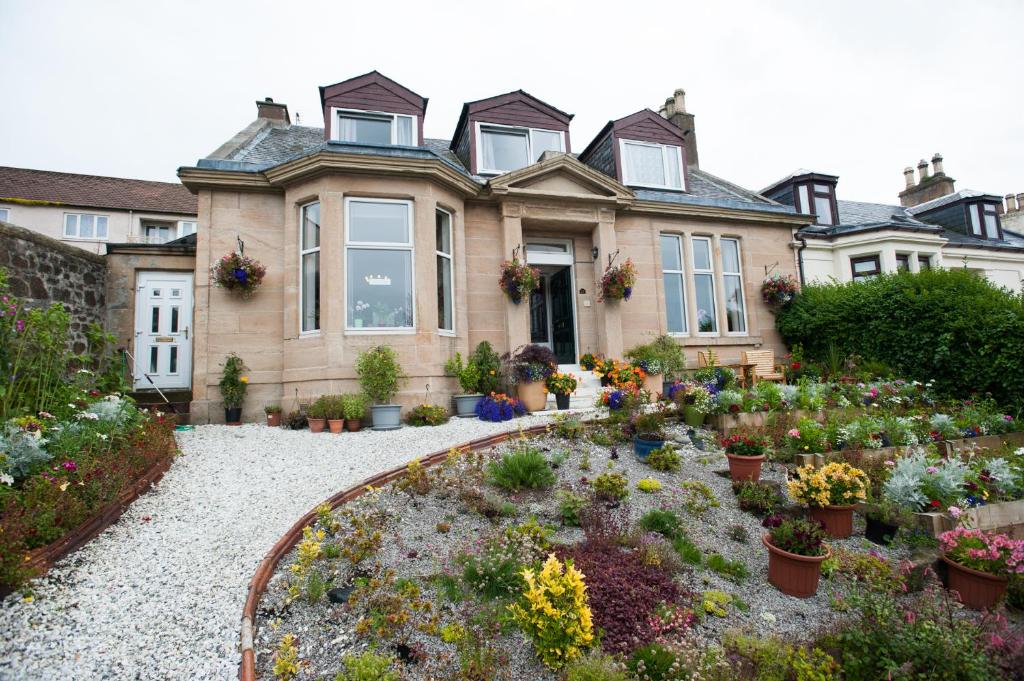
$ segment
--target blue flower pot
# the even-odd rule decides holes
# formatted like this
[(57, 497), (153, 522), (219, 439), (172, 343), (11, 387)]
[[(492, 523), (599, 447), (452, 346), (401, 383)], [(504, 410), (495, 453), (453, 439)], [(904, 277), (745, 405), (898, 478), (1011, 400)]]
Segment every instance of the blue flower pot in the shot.
[(664, 440), (646, 440), (636, 437), (635, 436), (633, 443), (635, 455), (640, 460), (645, 462), (650, 452), (663, 446), (665, 442)]

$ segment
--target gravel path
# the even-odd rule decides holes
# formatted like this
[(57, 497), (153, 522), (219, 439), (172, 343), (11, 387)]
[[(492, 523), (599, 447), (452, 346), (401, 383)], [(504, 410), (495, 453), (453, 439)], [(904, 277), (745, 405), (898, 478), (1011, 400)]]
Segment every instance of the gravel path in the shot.
[(241, 427), (203, 426), (177, 435), (182, 453), (156, 488), (136, 501), (114, 525), (74, 555), (69, 556), (33, 585), (35, 598), (29, 603), (14, 593), (0, 607), (0, 679), (231, 679), (237, 676), (239, 622), (250, 578), (267, 550), (304, 513), (324, 498), (372, 475), (428, 453), (497, 432), (543, 424), (550, 416), (529, 416), (499, 425), (463, 418), (435, 428), (404, 428), (390, 433), (320, 434), (247, 425)]

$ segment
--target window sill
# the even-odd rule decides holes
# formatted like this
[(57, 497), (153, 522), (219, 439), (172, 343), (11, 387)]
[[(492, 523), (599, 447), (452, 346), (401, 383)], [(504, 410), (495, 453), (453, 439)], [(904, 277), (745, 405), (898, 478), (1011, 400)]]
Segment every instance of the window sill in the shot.
[(457, 336), (454, 330), (450, 331), (444, 330), (438, 330), (438, 335), (443, 337), (454, 338)]
[(637, 183), (623, 182), (623, 184), (629, 187), (652, 190), (663, 191), (669, 191), (683, 193), (687, 192), (686, 188), (682, 187), (667, 186), (649, 185)]
[(85, 237), (65, 236), (60, 237), (64, 240), (72, 241), (93, 242), (107, 242), (109, 239), (109, 237)]
[(416, 328), (372, 328), (359, 327), (355, 328), (346, 328), (344, 332), (347, 335), (413, 335), (417, 333)]
[(302, 339), (307, 338), (315, 338), (320, 337), (322, 331), (318, 329), (311, 331), (303, 331), (299, 333), (298, 338)]

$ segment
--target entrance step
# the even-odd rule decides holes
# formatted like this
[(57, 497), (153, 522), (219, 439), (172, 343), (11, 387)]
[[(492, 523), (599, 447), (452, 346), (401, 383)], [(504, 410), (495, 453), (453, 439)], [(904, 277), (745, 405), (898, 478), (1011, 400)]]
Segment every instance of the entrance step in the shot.
[(189, 423), (190, 405), (192, 398), (192, 390), (168, 390), (162, 391), (167, 401), (155, 390), (129, 392), (128, 396), (132, 397), (140, 408), (155, 409), (167, 413), (177, 413), (179, 425)]
[[(558, 370), (563, 373), (571, 373), (578, 379), (577, 390), (570, 396), (570, 408), (576, 409), (593, 407), (596, 400), (602, 390), (599, 377), (593, 371), (584, 371), (577, 365), (559, 365)], [(548, 393), (549, 408), (554, 409), (555, 395)]]

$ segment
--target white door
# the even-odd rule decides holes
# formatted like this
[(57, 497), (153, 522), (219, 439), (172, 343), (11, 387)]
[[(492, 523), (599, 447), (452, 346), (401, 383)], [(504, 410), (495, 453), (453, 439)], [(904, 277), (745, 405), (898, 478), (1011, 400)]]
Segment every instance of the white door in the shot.
[(191, 384), (193, 286), (193, 275), (189, 273), (159, 272), (139, 272), (137, 282), (135, 320), (135, 364), (133, 373), (135, 389), (170, 389), (189, 388)]

